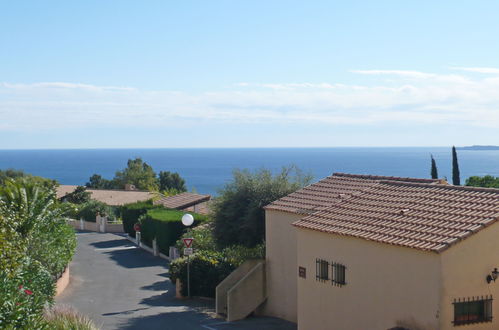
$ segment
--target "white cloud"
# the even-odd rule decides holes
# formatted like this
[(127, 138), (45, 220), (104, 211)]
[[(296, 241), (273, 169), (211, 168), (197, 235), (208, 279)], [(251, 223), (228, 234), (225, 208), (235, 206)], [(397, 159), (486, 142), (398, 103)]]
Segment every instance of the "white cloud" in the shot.
[(454, 67), (451, 69), (457, 70), (471, 72), (489, 74), (499, 74), (499, 68), (481, 67)]
[(32, 84), (20, 84), (0, 83), (0, 131), (12, 130), (57, 129), (63, 127), (165, 127), (179, 121), (196, 122), (211, 122), (254, 123), (269, 122), (311, 125), (320, 124), (357, 126), (390, 123), (410, 123), (414, 125), (446, 125), (460, 123), (477, 126), (499, 127), (499, 77), (480, 78), (456, 75), (397, 70), (354, 70), (355, 73), (374, 75), (390, 75), (394, 77), (389, 81), (380, 80), (377, 84), (339, 84), (334, 82), (314, 83), (239, 83), (229, 90), (194, 93), (174, 91), (148, 91), (129, 87), (97, 86), (85, 84), (58, 82), (44, 82)]

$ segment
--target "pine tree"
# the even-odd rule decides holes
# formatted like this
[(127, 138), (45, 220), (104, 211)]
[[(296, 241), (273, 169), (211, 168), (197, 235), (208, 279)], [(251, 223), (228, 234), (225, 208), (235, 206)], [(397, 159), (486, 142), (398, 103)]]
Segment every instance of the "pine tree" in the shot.
[(454, 145), (452, 148), (452, 174), (453, 172), (452, 179), (453, 185), (460, 185), (460, 174), (458, 162), (456, 149)]
[(434, 159), (432, 155), (431, 156), (431, 178), (434, 179), (438, 179), (438, 172), (435, 159)]

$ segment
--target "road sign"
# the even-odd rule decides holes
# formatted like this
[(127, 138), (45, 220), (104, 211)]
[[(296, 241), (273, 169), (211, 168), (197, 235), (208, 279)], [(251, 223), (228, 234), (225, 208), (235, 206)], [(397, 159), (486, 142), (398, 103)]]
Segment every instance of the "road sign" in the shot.
[(133, 229), (137, 232), (140, 232), (141, 230), (141, 225), (139, 223), (135, 223), (133, 228), (135, 228)]
[(185, 247), (188, 248), (190, 248), (192, 245), (194, 239), (192, 238), (183, 238), (183, 242)]
[(187, 255), (188, 256), (193, 254), (193, 248), (184, 248), (184, 255)]

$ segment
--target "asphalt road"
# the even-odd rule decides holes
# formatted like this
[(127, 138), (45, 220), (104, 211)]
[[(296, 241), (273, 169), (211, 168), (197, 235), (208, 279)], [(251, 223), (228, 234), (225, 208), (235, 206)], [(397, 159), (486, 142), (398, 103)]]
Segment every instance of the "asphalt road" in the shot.
[(227, 323), (223, 319), (217, 318), (214, 313), (214, 301), (202, 299), (180, 300), (175, 298), (175, 286), (169, 281), (167, 262), (135, 247), (132, 243), (120, 235), (84, 232), (78, 234), (78, 248), (70, 266), (71, 276), (70, 286), (56, 299), (58, 304), (66, 304), (74, 306), (77, 310), (93, 319), (95, 323), (103, 329), (199, 329), (220, 330), (224, 329), (295, 330), (297, 325), (279, 319), (262, 317), (249, 318), (243, 321)]

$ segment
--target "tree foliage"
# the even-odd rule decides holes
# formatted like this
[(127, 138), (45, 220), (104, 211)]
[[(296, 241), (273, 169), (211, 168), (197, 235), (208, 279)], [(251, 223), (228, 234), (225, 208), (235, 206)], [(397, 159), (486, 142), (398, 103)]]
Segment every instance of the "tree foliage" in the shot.
[(158, 190), (158, 182), (156, 176), (156, 174), (150, 165), (149, 165), (140, 158), (133, 159), (128, 159), (127, 166), (124, 170), (116, 172), (114, 180), (116, 185), (122, 190), (126, 184), (133, 184), (137, 189), (144, 190)]
[(235, 170), (233, 174), (233, 180), (219, 191), (219, 196), (213, 201), (214, 236), (217, 243), (220, 247), (236, 245), (242, 245), (248, 247), (254, 247), (263, 241), (265, 236), (265, 216), (263, 208), (267, 204), (291, 193), (310, 183), (312, 176), (304, 175), (297, 167), (292, 166), (283, 168), (277, 175), (273, 175), (270, 171), (265, 169), (255, 172), (251, 172), (247, 170)]
[(438, 172), (436, 162), (432, 154), (431, 157), (431, 178), (434, 179), (438, 179)]
[(164, 171), (160, 171), (159, 176), (159, 187), (160, 191), (170, 191), (183, 192), (187, 191), (187, 190), (185, 183), (185, 179), (181, 178), (179, 174), (175, 172)]
[(49, 328), (43, 317), (43, 307), (52, 303), (55, 292), (55, 281), (71, 260), (76, 246), (76, 237), (74, 231), (65, 221), (64, 214), (67, 208), (56, 200), (54, 189), (48, 187), (38, 180), (33, 180), (32, 177), (19, 176), (15, 179), (8, 178), (0, 188), (0, 329), (42, 329)]
[(0, 170), (0, 185), (4, 185), (6, 181), (21, 178), (25, 179), (42, 186), (48, 188), (53, 188), (57, 186), (57, 181), (37, 176), (34, 176), (25, 172), (21, 170), (9, 169), (5, 170)]
[(95, 174), (94, 174), (89, 178), (89, 182), (88, 182), (84, 185), (88, 188), (99, 189), (113, 189), (114, 187), (114, 182), (111, 180), (104, 179), (101, 175)]
[(85, 187), (97, 189), (124, 189), (126, 184), (133, 184), (138, 190), (159, 191), (164, 191), (170, 194), (173, 193), (185, 192), (186, 190), (185, 180), (177, 173), (166, 171), (161, 171), (158, 177), (152, 167), (140, 158), (136, 158), (134, 159), (129, 159), (127, 163), (127, 167), (121, 171), (117, 171), (113, 179), (109, 180), (104, 178), (98, 174), (93, 174), (87, 183)]
[(490, 175), (487, 175), (482, 177), (478, 176), (472, 176), (467, 179), (466, 180), (465, 185), (468, 186), (482, 187), (493, 188), (499, 188), (499, 177), (495, 177)]
[(73, 192), (67, 194), (63, 197), (60, 199), (64, 201), (75, 204), (82, 204), (86, 203), (90, 201), (91, 194), (90, 193), (86, 191), (86, 187), (82, 186), (78, 186)]
[(460, 174), (458, 161), (457, 154), (455, 146), (453, 146), (452, 149), (452, 179), (453, 185), (460, 185)]

